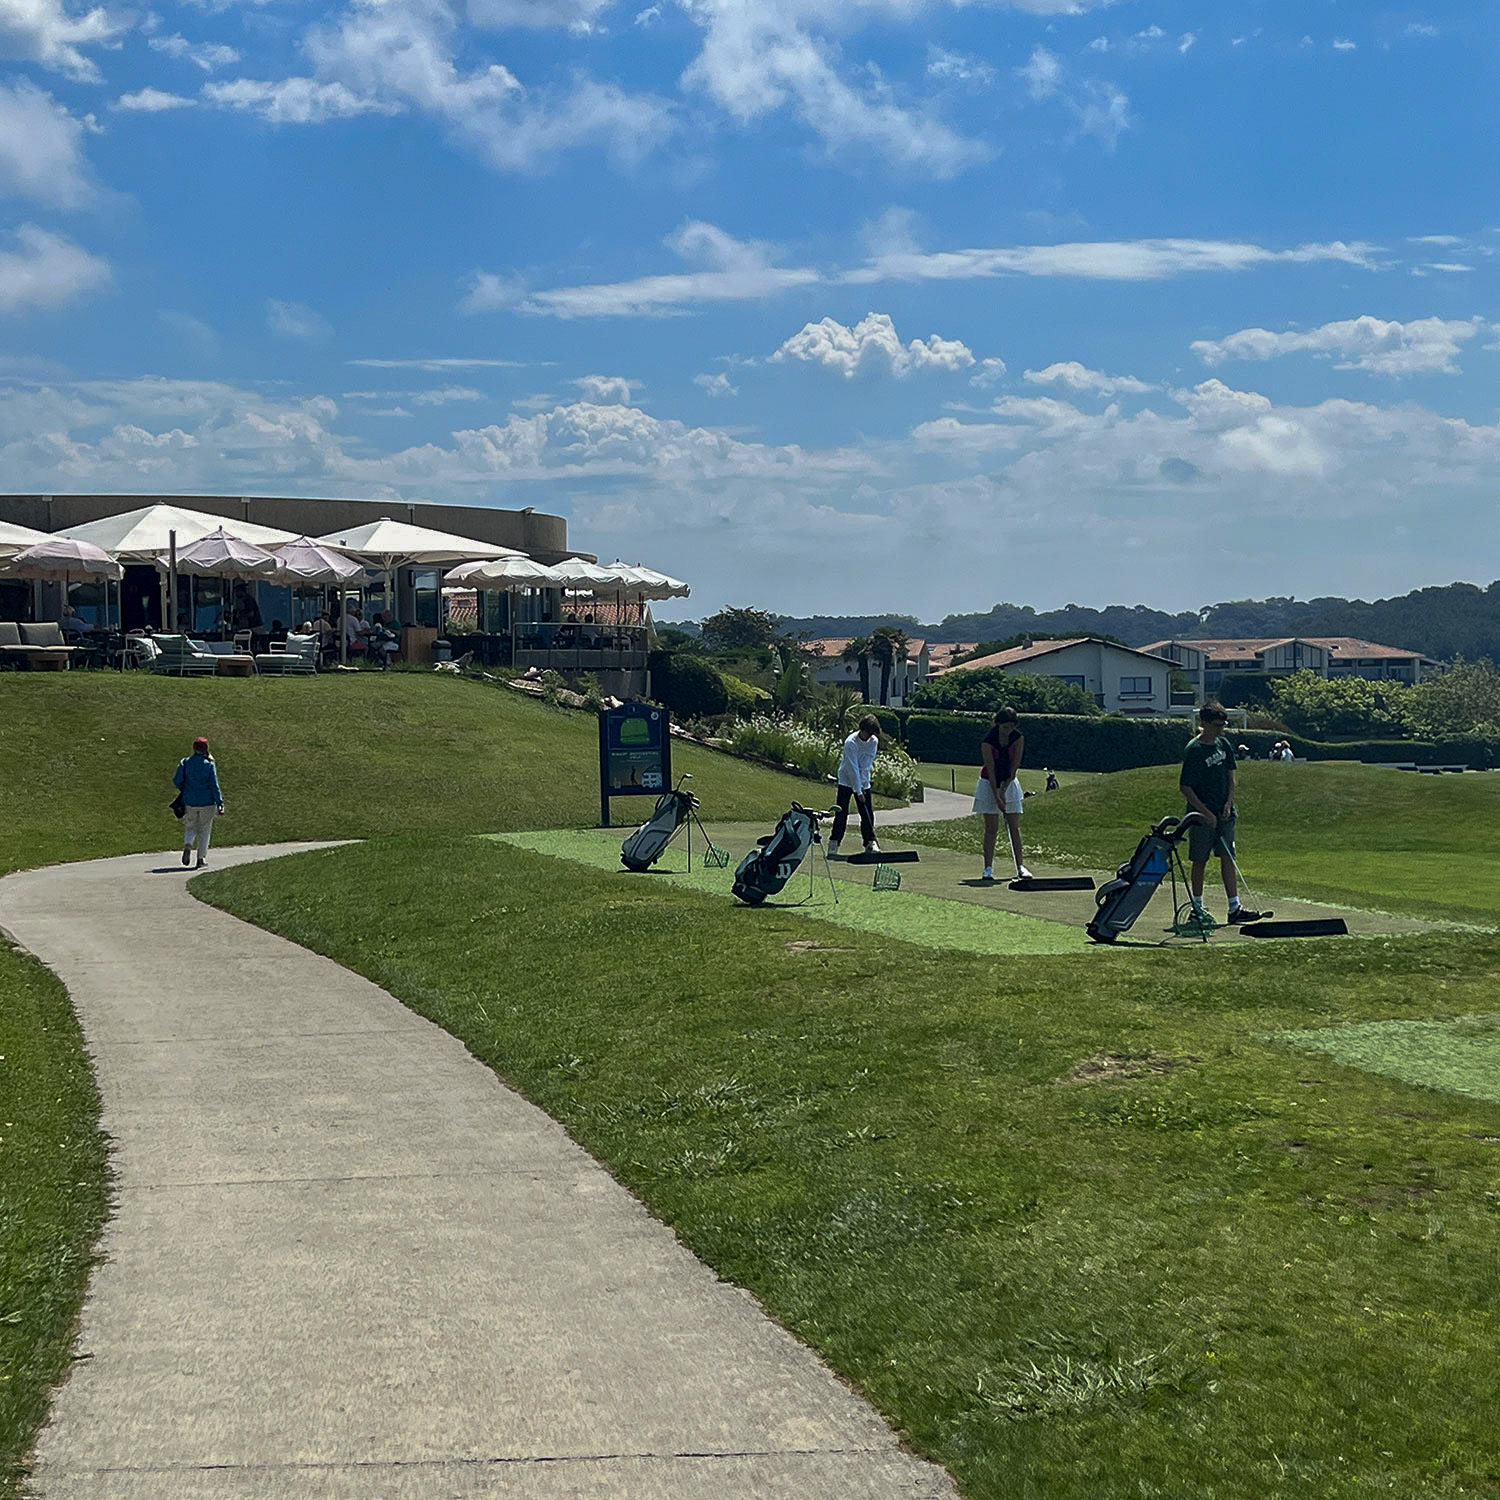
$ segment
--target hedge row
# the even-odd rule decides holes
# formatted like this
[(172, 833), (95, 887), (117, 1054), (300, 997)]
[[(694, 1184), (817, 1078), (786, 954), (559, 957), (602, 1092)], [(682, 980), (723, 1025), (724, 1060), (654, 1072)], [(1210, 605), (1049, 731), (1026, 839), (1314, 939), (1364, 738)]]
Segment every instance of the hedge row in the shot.
[[(1023, 714), (1028, 765), (1067, 771), (1108, 772), (1178, 762), (1196, 726), (1187, 719), (1135, 719), (1118, 716), (1088, 718), (1072, 715)], [(1354, 760), (1366, 763), (1411, 761), (1421, 765), (1465, 765), (1478, 769), (1495, 764), (1494, 747), (1479, 739), (1433, 743), (1402, 740), (1375, 740), (1325, 743), (1265, 730), (1231, 729), (1228, 734), (1235, 745), (1248, 745), (1254, 758), (1266, 759), (1274, 742), (1289, 738), (1295, 755), (1310, 760)], [(989, 726), (989, 715), (911, 711), (871, 707), (886, 734), (893, 736), (919, 761), (978, 766), (980, 760), (979, 746)]]

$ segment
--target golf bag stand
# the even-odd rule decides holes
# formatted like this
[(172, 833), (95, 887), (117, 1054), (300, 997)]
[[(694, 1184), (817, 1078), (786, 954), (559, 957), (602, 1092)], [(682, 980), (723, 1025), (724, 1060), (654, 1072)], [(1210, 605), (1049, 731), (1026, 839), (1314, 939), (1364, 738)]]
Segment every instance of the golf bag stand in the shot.
[[(783, 890), (814, 845), (823, 853), (823, 863), (836, 904), (838, 893), (820, 836), (820, 825), (829, 813), (804, 808), (796, 802), (782, 817), (773, 832), (759, 840), (757, 846), (742, 859), (735, 872), (732, 892), (737, 899), (749, 905), (758, 905)], [(816, 881), (816, 867), (809, 864), (810, 886), (806, 901), (812, 899)]]
[(1192, 827), (1204, 821), (1199, 813), (1192, 812), (1181, 818), (1167, 817), (1160, 820), (1140, 842), (1129, 860), (1119, 866), (1115, 878), (1105, 883), (1096, 893), (1096, 913), (1086, 928), (1087, 935), (1096, 942), (1112, 942), (1134, 924), (1164, 879), (1171, 875), (1175, 888), (1180, 843)]

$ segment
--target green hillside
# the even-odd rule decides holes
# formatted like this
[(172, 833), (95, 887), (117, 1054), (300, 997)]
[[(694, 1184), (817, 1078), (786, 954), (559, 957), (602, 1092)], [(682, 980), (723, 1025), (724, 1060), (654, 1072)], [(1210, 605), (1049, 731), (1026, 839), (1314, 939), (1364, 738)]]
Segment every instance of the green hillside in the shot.
[[(0, 681), (0, 873), (34, 864), (172, 847), (179, 835), (169, 811), (172, 772), (199, 733), (210, 738), (229, 810), (214, 832), (218, 844), (424, 832), (475, 832), (593, 825), (598, 819), (597, 735), (593, 716), (545, 705), (493, 685), (442, 674), (399, 673), (280, 678), (187, 680), (83, 672), (62, 674), (9, 674)], [(679, 742), (672, 753), (676, 774), (689, 770), (707, 812), (720, 819), (759, 819), (778, 815), (793, 797), (807, 798), (809, 784)], [(644, 815), (649, 801), (616, 801), (616, 822)]]

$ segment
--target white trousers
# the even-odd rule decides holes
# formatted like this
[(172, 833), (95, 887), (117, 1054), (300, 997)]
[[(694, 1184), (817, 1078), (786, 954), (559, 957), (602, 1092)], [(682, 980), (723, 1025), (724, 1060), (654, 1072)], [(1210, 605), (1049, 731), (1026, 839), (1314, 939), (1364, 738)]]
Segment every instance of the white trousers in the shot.
[(217, 810), (213, 804), (199, 806), (187, 805), (183, 821), (184, 848), (191, 849), (196, 842), (199, 860), (205, 859), (210, 845), (212, 826)]

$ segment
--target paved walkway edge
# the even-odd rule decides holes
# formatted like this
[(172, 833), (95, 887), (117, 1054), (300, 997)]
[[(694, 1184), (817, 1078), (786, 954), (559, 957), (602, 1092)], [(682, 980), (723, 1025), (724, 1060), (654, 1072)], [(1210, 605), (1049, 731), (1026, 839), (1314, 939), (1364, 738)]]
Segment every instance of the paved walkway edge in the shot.
[[(457, 1041), (357, 974), (194, 900), (174, 855), (136, 856), (26, 872), (0, 879), (0, 928), (60, 975), (73, 997), (100, 1083), (104, 1127), (113, 1138), (117, 1202), (83, 1312), (77, 1361), (42, 1434), (30, 1494), (41, 1500), (393, 1500), (495, 1496), (564, 1500), (957, 1500), (947, 1474), (905, 1452), (881, 1417), (738, 1289), (718, 1280), (549, 1118), (503, 1085)], [(314, 846), (216, 849), (216, 865), (269, 858)]]

